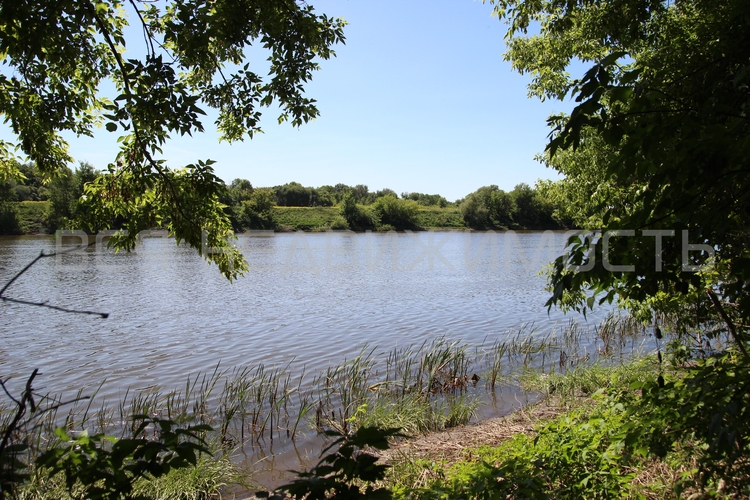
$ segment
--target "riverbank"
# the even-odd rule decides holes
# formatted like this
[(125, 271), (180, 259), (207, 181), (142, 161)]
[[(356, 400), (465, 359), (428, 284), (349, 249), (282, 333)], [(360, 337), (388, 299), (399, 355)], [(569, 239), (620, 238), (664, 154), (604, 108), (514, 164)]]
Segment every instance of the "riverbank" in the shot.
[[(525, 369), (513, 375), (525, 394), (539, 396), (542, 400), (499, 418), (492, 418), (466, 425), (460, 424), (435, 432), (419, 432), (391, 444), (390, 448), (374, 454), (386, 467), (385, 477), (370, 486), (392, 493), (393, 498), (469, 498), (476, 499), (515, 498), (705, 498), (741, 498), (747, 492), (749, 479), (743, 471), (747, 451), (740, 449), (726, 457), (707, 446), (704, 427), (716, 426), (714, 399), (730, 406), (723, 409), (722, 426), (732, 429), (731, 417), (738, 409), (732, 398), (743, 400), (746, 395), (721, 378), (727, 374), (743, 387), (750, 378), (743, 359), (729, 351), (718, 351), (703, 360), (663, 363), (661, 354), (636, 355), (627, 359), (607, 357), (561, 370)], [(138, 482), (137, 491), (147, 498), (255, 498), (251, 493), (263, 487), (251, 486), (253, 477), (229, 462), (222, 445), (213, 449), (214, 457), (204, 456), (195, 467), (176, 471), (157, 481)], [(64, 498), (65, 490), (61, 476), (30, 484), (35, 488), (21, 498)], [(691, 390), (697, 380), (704, 385), (703, 406), (696, 405)], [(358, 426), (393, 427), (389, 422), (362, 423)], [(692, 412), (696, 415), (681, 423), (679, 414)], [(738, 414), (740, 427), (744, 427), (745, 418)], [(355, 414), (350, 420), (353, 426), (359, 420)], [(312, 455), (309, 463), (318, 463)]]
[[(629, 390), (630, 386), (655, 380), (658, 375), (659, 365), (655, 356), (635, 356), (621, 364), (607, 364), (606, 360), (586, 366), (581, 365), (565, 373), (549, 373), (531, 372), (519, 375), (524, 391), (541, 395), (541, 401), (523, 407), (506, 416), (493, 418), (400, 442), (378, 456), (391, 467), (383, 485), (394, 492), (396, 498), (457, 498), (465, 495), (469, 498), (495, 498), (491, 490), (502, 483), (502, 477), (509, 462), (538, 459), (546, 453), (570, 454), (572, 468), (586, 468), (596, 474), (613, 473), (596, 462), (596, 456), (606, 452), (609, 444), (606, 439), (588, 441), (586, 433), (592, 429), (591, 424), (599, 421), (599, 413), (607, 395)], [(664, 490), (673, 488), (673, 483), (656, 486), (652, 482), (639, 484), (633, 492), (635, 497), (663, 498)], [(561, 434), (561, 425), (571, 431), (551, 447), (542, 439), (551, 433)], [(549, 490), (549, 484), (537, 484), (540, 493), (551, 494), (553, 498), (577, 498)], [(523, 471), (514, 479), (519, 482), (534, 479), (530, 471)], [(620, 421), (614, 418), (604, 435), (616, 430)], [(586, 455), (592, 456), (594, 461), (586, 464)], [(660, 495), (646, 494), (657, 489)], [(593, 496), (598, 492), (592, 489), (588, 492)], [(629, 466), (628, 473), (635, 469)]]
[[(325, 231), (333, 229), (341, 229), (340, 225), (342, 220), (339, 207), (272, 207), (271, 212), (271, 218), (275, 225), (277, 231)], [(415, 229), (454, 229), (467, 227), (459, 210), (455, 207), (420, 207), (416, 217)]]
[[(333, 229), (343, 229), (339, 225), (342, 219), (339, 207), (282, 207), (278, 206), (271, 209), (270, 217), (272, 225), (275, 231), (325, 231)], [(3, 234), (43, 234), (48, 232), (48, 223), (47, 219), (50, 208), (50, 202), (46, 201), (37, 202), (26, 201), (9, 204), (14, 210), (14, 214), (9, 215), (8, 223), (4, 225)], [(416, 229), (450, 229), (465, 228), (466, 225), (457, 207), (420, 207), (416, 219)]]
[[(623, 468), (601, 466), (610, 459), (602, 460), (623, 421), (612, 414), (607, 397), (629, 389), (633, 384), (650, 382), (657, 377), (659, 364), (655, 356), (641, 356), (613, 366), (602, 363), (578, 367), (564, 374), (540, 373), (518, 374), (525, 390), (543, 395), (542, 401), (522, 408), (504, 417), (486, 419), (469, 425), (461, 425), (399, 441), (386, 450), (377, 454), (381, 462), (389, 466), (386, 479), (375, 485), (391, 491), (396, 498), (496, 498), (498, 485), (502, 486), (501, 472), (509, 461), (530, 460), (541, 453), (568, 455), (569, 461), (561, 460), (560, 468), (550, 475), (579, 474), (585, 470), (602, 476), (589, 487), (575, 489), (576, 493), (606, 494), (607, 490), (599, 490), (602, 481), (627, 480), (629, 498), (679, 498), (670, 494), (694, 464), (688, 459), (664, 461), (644, 460)], [(148, 498), (220, 498), (255, 499), (253, 492), (261, 488), (251, 486), (247, 477), (216, 448), (215, 459), (204, 456), (193, 469), (177, 470), (156, 481), (138, 482), (136, 491)], [(35, 484), (24, 498), (66, 498), (66, 493), (62, 476)], [(551, 489), (552, 498), (581, 498)], [(545, 441), (552, 433), (559, 437), (553, 444)], [(510, 488), (519, 493), (517, 484)], [(543, 489), (550, 484), (538, 484)], [(236, 488), (245, 482), (244, 488)]]
[(503, 417), (398, 443), (379, 457), (391, 467), (381, 486), (393, 492), (393, 498), (469, 498), (473, 499), (528, 498), (576, 499), (581, 498), (635, 498), (650, 499), (747, 498), (750, 488), (747, 461), (747, 386), (750, 376), (744, 356), (733, 350), (705, 353), (690, 361), (680, 355), (680, 350), (669, 353), (670, 363), (662, 363), (662, 354), (637, 357), (619, 366), (590, 365), (557, 376), (533, 375), (530, 388), (546, 391), (544, 401)]
[[(575, 412), (596, 407), (599, 391), (626, 391), (629, 385), (638, 381), (643, 382), (656, 376), (657, 365), (655, 356), (638, 355), (619, 363), (604, 359), (592, 364), (579, 365), (565, 373), (545, 373), (535, 369), (512, 376), (521, 384), (520, 390), (532, 401), (503, 416), (483, 419), (466, 425), (459, 425), (439, 431), (423, 433), (396, 440), (385, 450), (367, 449), (388, 467), (385, 479), (375, 483), (375, 487), (385, 488), (393, 493), (393, 498), (495, 498), (487, 484), (479, 484), (486, 479), (472, 476), (487, 465), (487, 457), (493, 456), (497, 463), (503, 460), (504, 449), (515, 440), (535, 439), (543, 429), (560, 419), (575, 418)], [(239, 498), (250, 500), (258, 498), (251, 494)]]
[(695, 488), (685, 488), (685, 480), (694, 475), (695, 459), (689, 455), (673, 454), (666, 459), (645, 458), (622, 452), (618, 442), (624, 430), (633, 426), (624, 416), (628, 410), (622, 395), (632, 393), (632, 387), (655, 383), (661, 371), (661, 364), (655, 355), (638, 355), (619, 364), (603, 359), (596, 363), (578, 366), (564, 373), (545, 373), (536, 371), (518, 375), (525, 391), (542, 397), (541, 401), (521, 408), (508, 415), (399, 440), (383, 451), (367, 450), (388, 466), (385, 479), (372, 484), (374, 488), (383, 488), (391, 492), (394, 498), (583, 498), (624, 496), (630, 498), (678, 498), (676, 491), (696, 492)]
[[(313, 466), (322, 447), (320, 431), (335, 430), (346, 432), (363, 427), (400, 427), (406, 435), (419, 436), (461, 426), (476, 420), (479, 406), (483, 416), (501, 414), (545, 392), (538, 384), (559, 370), (578, 371), (575, 367), (589, 362), (585, 352), (609, 353), (613, 363), (641, 343), (642, 331), (625, 318), (610, 316), (596, 328), (581, 328), (576, 322), (543, 334), (531, 325), (509, 331), (492, 342), (473, 345), (440, 337), (418, 344), (386, 349), (364, 346), (357, 356), (343, 358), (339, 365), (330, 365), (319, 373), (297, 369), (294, 365), (238, 367), (194, 375), (183, 386), (186, 391), (153, 386), (129, 393), (117, 404), (83, 402), (65, 408), (67, 426), (79, 433), (84, 429), (97, 434), (128, 433), (141, 414), (211, 426), (214, 430), (206, 435), (218, 460), (245, 458), (237, 465), (248, 468), (244, 477), (272, 488), (293, 478), (281, 472)], [(208, 458), (191, 477), (213, 477), (215, 461)], [(42, 441), (53, 434), (56, 417), (51, 413), (47, 425), (35, 429)], [(236, 481), (229, 481), (219, 474), (217, 482), (229, 484)], [(101, 387), (96, 391), (106, 395), (107, 389)]]

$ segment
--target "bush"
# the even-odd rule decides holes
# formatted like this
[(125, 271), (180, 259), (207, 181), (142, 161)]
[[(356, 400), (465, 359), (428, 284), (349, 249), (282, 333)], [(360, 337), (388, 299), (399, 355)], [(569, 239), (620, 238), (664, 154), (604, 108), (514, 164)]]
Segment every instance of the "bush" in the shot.
[(495, 185), (482, 187), (467, 196), (460, 204), (460, 210), (466, 224), (470, 227), (476, 229), (506, 228), (514, 225), (514, 217), (517, 211), (516, 203), (511, 195), (500, 189)]
[(267, 189), (255, 189), (249, 196), (240, 206), (239, 213), (237, 217), (239, 224), (242, 228), (255, 229), (273, 229), (275, 225), (271, 213), (275, 198), (273, 190)]
[(493, 226), (490, 220), (488, 208), (484, 205), (476, 194), (473, 193), (468, 195), (460, 205), (459, 209), (466, 225), (474, 229), (485, 229), (490, 228)]
[(353, 194), (347, 193), (342, 200), (340, 207), (340, 214), (346, 221), (350, 229), (360, 231), (375, 228), (378, 222), (377, 216), (367, 208), (357, 204)]
[(391, 195), (378, 198), (373, 205), (373, 209), (379, 217), (381, 223), (390, 225), (397, 229), (412, 229), (417, 227), (416, 221), (419, 209), (419, 205), (414, 200), (403, 200)]
[(334, 230), (345, 230), (349, 229), (349, 225), (346, 219), (342, 216), (338, 216), (330, 223), (330, 228)]
[[(702, 490), (719, 488), (720, 483), (724, 494), (747, 497), (750, 493), (750, 408), (748, 397), (750, 393), (750, 368), (745, 358), (731, 352), (695, 361), (689, 365), (682, 376), (662, 377), (639, 385), (641, 397), (625, 392), (622, 397), (628, 409), (628, 419), (638, 425), (629, 425), (626, 441), (629, 447), (660, 458), (676, 450), (687, 451), (698, 460), (699, 486)], [(678, 484), (678, 494), (685, 488), (694, 486), (694, 478), (690, 477)]]
[[(61, 475), (69, 495), (94, 499), (131, 498), (135, 484), (142, 478), (159, 478), (174, 470), (193, 467), (201, 455), (210, 453), (202, 436), (213, 429), (205, 424), (180, 428), (175, 421), (140, 415), (133, 416), (133, 436), (119, 439), (101, 434), (90, 435), (85, 431), (72, 435), (63, 427), (55, 428), (55, 436), (38, 434), (36, 440), (32, 434), (40, 432), (40, 421), (60, 407), (60, 403), (50, 403), (48, 398), (40, 397), (33, 391), (33, 382), (39, 371), (34, 369), (26, 384), (26, 388), (19, 399), (15, 399), (6, 392), (15, 405), (0, 425), (0, 498), (15, 497), (33, 476), (29, 473), (42, 471), (50, 477)], [(37, 446), (46, 442), (47, 449), (39, 455)]]
[(0, 234), (19, 234), (22, 232), (19, 224), (15, 207), (16, 204), (12, 202), (0, 202)]

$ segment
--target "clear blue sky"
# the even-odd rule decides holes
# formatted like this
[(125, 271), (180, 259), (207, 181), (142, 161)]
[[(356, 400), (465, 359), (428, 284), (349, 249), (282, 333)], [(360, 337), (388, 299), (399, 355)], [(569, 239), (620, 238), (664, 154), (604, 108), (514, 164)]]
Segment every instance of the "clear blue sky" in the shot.
[[(337, 57), (321, 63), (322, 69), (314, 75), (314, 81), (306, 87), (309, 96), (317, 100), (322, 116), (296, 130), (288, 124), (277, 125), (275, 110), (267, 110), (262, 123), (265, 133), (237, 144), (218, 143), (212, 122), (206, 123), (206, 135), (174, 140), (165, 149), (165, 156), (173, 168), (202, 159), (214, 159), (217, 174), (227, 182), (238, 177), (249, 179), (254, 186), (270, 186), (295, 181), (311, 186), (342, 183), (368, 185), (371, 191), (388, 187), (399, 193), (406, 191), (438, 193), (453, 201), (484, 185), (495, 184), (508, 191), (521, 182), (532, 184), (539, 178), (556, 178), (556, 174), (533, 160), (535, 153), (543, 151), (548, 131), (545, 120), (550, 113), (570, 110), (570, 105), (557, 102), (542, 103), (525, 95), (528, 76), (517, 75), (503, 59), (505, 25), (491, 16), (492, 6), (469, 0), (309, 0), (318, 12), (347, 19), (346, 45), (336, 46)], [(116, 157), (115, 136), (101, 129), (95, 140), (69, 138), (74, 159), (87, 161), (102, 169)]]

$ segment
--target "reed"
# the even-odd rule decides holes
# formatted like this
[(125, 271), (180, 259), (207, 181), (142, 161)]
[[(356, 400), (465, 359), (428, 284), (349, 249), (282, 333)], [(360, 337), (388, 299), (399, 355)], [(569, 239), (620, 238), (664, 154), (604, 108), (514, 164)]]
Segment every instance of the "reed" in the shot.
[(488, 358), (489, 370), (486, 383), (490, 391), (494, 391), (497, 383), (502, 374), (503, 363), (503, 359), (508, 351), (508, 343), (504, 340), (498, 340), (500, 339), (494, 341), (489, 351)]

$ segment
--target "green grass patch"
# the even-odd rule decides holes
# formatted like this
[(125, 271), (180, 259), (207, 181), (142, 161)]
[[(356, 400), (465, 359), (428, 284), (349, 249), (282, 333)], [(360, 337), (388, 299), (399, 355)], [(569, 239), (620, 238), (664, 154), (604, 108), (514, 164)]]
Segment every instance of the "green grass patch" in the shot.
[[(562, 415), (539, 423), (533, 432), (517, 434), (499, 446), (488, 446), (466, 449), (462, 460), (448, 464), (434, 458), (430, 460), (403, 457), (394, 467), (388, 481), (397, 498), (581, 498), (648, 497), (653, 491), (670, 492), (672, 486), (665, 488), (657, 476), (654, 485), (634, 480), (650, 462), (646, 457), (626, 450), (625, 437), (630, 421), (627, 406), (621, 403), (618, 394), (629, 393), (632, 385), (656, 380), (659, 368), (652, 357), (645, 357), (617, 366), (595, 365), (573, 369), (564, 374), (528, 375), (522, 379), (526, 388), (560, 396), (569, 402), (587, 393), (586, 405), (581, 400)], [(660, 469), (678, 470), (682, 464), (674, 463)]]
[(600, 361), (590, 365), (579, 365), (562, 373), (546, 373), (533, 370), (526, 370), (519, 377), (520, 386), (526, 391), (540, 393), (548, 397), (557, 397), (561, 404), (567, 406), (574, 406), (579, 399), (588, 397), (600, 390), (613, 390), (626, 388), (635, 383), (642, 383), (655, 377), (655, 373), (658, 368), (658, 362), (654, 356), (636, 358), (626, 364), (614, 365)]
[[(272, 207), (272, 218), (279, 230), (297, 230), (310, 231), (334, 229), (340, 229), (341, 216), (339, 207), (277, 207)], [(416, 219), (416, 226), (423, 229), (436, 228), (462, 228), (466, 227), (458, 209), (454, 207), (441, 208), (437, 207), (420, 207)]]
[(438, 457), (428, 460), (405, 457), (393, 467), (387, 482), (398, 498), (460, 498), (483, 499), (520, 498), (568, 499), (591, 498), (747, 498), (750, 493), (750, 466), (748, 462), (748, 416), (746, 398), (750, 384), (750, 372), (744, 359), (732, 351), (681, 365), (663, 366), (652, 356), (638, 358), (618, 366), (601, 364), (569, 370), (566, 374), (528, 375), (522, 380), (526, 388), (555, 396), (568, 405), (566, 413), (539, 422), (532, 431), (519, 432), (498, 446), (465, 447), (460, 459), (449, 462)]
[(367, 405), (362, 417), (357, 418), (357, 424), (367, 426), (377, 426), (383, 428), (396, 427), (401, 429), (406, 435), (415, 435), (432, 431), (438, 431), (455, 426), (467, 424), (476, 413), (480, 402), (477, 397), (460, 393), (436, 396), (427, 394), (405, 394), (400, 397), (390, 394), (376, 398)]
[[(250, 486), (246, 481), (246, 474), (226, 456), (217, 452), (216, 457), (206, 454), (201, 455), (194, 466), (176, 469), (158, 478), (141, 478), (135, 482), (133, 496), (150, 500), (203, 500), (211, 498), (220, 498), (227, 492), (227, 488), (240, 486), (246, 488)], [(17, 493), (17, 499), (22, 500), (70, 500), (87, 497), (87, 490), (77, 483), (72, 489), (72, 496), (66, 485), (65, 475), (61, 472), (53, 476), (49, 475), (46, 469), (33, 468), (30, 479)]]
[(330, 229), (335, 220), (340, 217), (339, 207), (272, 207), (272, 218), (279, 229), (288, 230), (301, 230), (306, 231)]
[(464, 220), (458, 208), (454, 207), (447, 207), (443, 208), (435, 207), (420, 207), (418, 212), (416, 221), (418, 226), (424, 228), (462, 228), (466, 227)]

